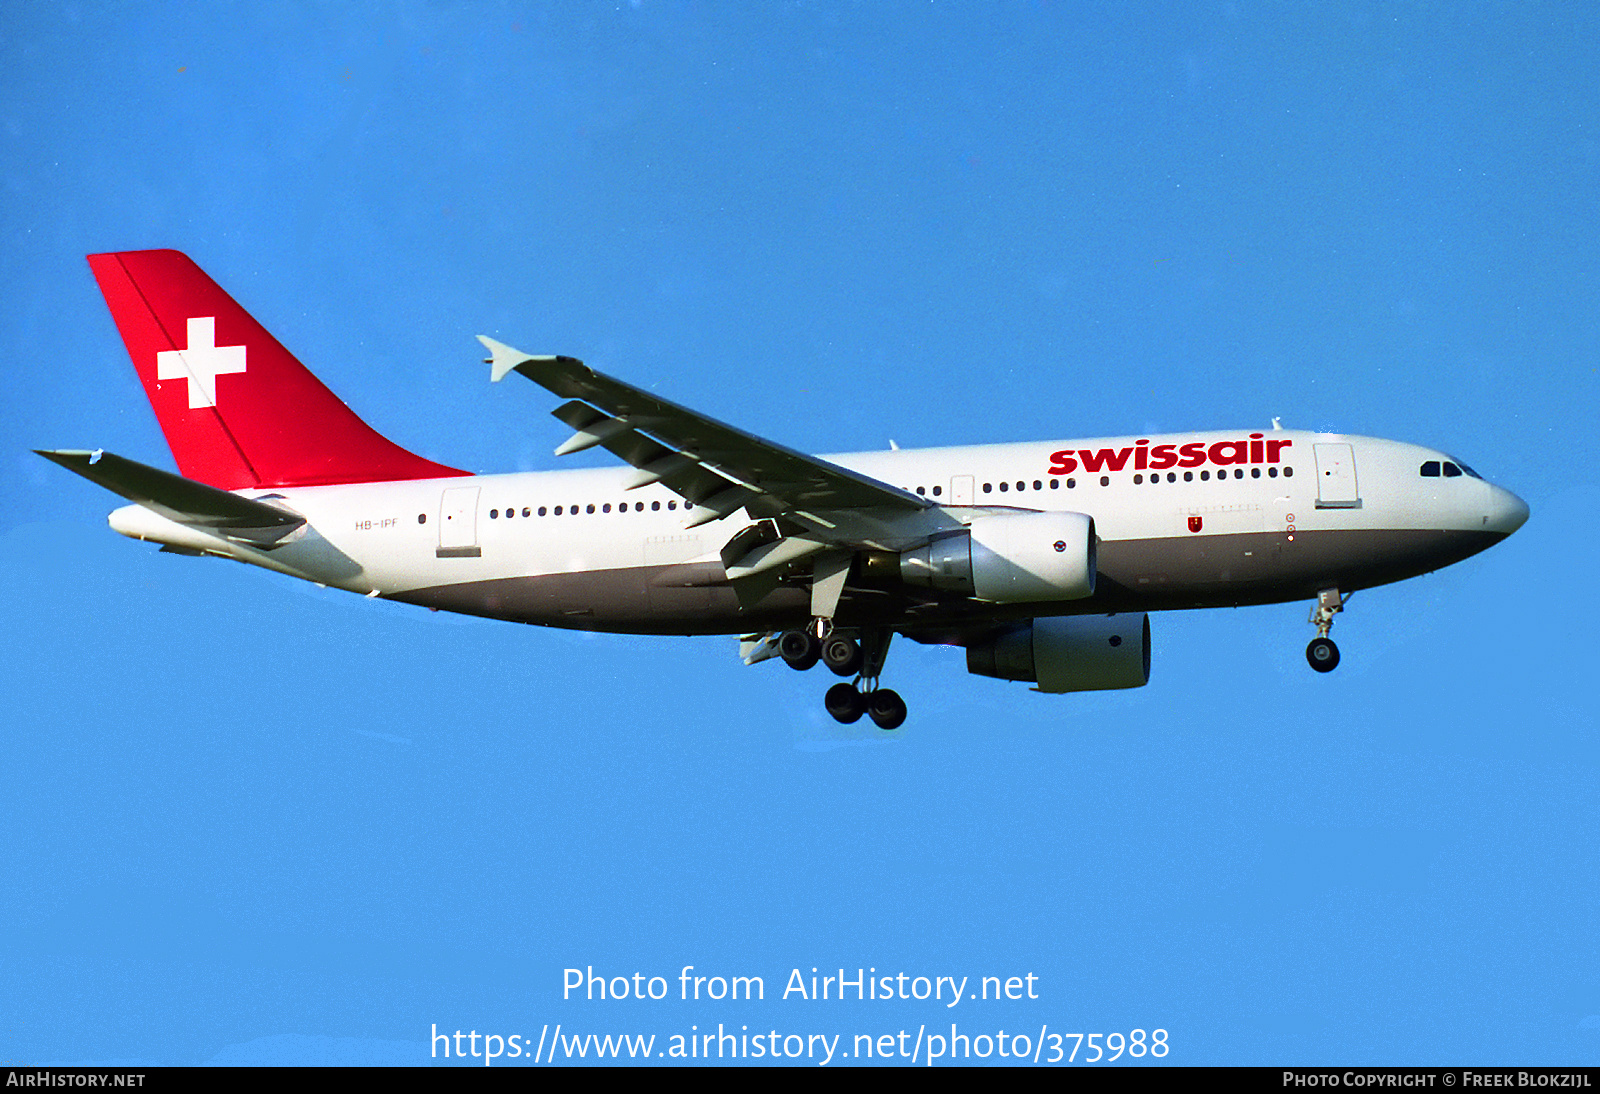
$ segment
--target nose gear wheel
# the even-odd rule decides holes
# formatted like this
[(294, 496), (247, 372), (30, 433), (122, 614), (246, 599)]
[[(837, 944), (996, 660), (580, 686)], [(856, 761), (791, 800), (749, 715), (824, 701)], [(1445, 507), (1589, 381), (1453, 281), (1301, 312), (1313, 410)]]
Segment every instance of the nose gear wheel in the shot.
[(1310, 667), (1320, 673), (1330, 672), (1339, 665), (1340, 655), (1337, 645), (1329, 637), (1335, 614), (1342, 611), (1348, 596), (1342, 596), (1337, 588), (1321, 590), (1308, 622), (1317, 626), (1318, 636), (1307, 646), (1306, 655)]
[(1340, 656), (1337, 646), (1330, 638), (1315, 638), (1307, 647), (1306, 656), (1311, 668), (1322, 673), (1330, 672), (1339, 664)]

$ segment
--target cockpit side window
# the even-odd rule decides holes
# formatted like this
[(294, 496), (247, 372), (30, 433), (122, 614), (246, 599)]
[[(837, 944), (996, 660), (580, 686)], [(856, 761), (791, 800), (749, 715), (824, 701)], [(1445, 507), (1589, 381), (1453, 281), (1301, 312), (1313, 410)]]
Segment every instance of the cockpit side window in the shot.
[(1454, 463), (1446, 461), (1442, 464), (1444, 477), (1460, 477), (1462, 473), (1461, 469)]
[(1441, 473), (1441, 466), (1439, 461), (1425, 461), (1420, 468), (1420, 475), (1423, 477), (1439, 477)]

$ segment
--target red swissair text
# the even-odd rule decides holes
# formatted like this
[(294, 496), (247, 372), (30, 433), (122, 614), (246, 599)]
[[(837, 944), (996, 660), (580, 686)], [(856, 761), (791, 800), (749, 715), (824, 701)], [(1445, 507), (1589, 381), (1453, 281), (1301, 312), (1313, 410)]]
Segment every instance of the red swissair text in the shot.
[(1202, 442), (1193, 442), (1180, 445), (1160, 444), (1150, 447), (1149, 439), (1138, 439), (1132, 448), (1063, 450), (1051, 454), (1050, 475), (1067, 475), (1081, 469), (1089, 472), (1122, 471), (1131, 459), (1134, 470), (1161, 470), (1173, 467), (1194, 468), (1208, 463), (1217, 465), (1278, 464), (1282, 450), (1293, 445), (1290, 439), (1265, 439), (1262, 433), (1251, 433), (1248, 439), (1217, 441), (1208, 446)]

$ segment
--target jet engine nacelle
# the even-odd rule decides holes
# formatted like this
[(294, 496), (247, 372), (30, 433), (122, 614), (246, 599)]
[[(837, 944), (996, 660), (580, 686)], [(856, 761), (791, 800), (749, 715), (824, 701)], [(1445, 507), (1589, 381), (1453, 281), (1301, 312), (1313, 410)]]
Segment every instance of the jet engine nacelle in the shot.
[(947, 536), (900, 555), (900, 577), (908, 583), (959, 592), (994, 603), (1019, 603), (1083, 599), (1094, 594), (1097, 563), (1096, 540), (1093, 518), (1080, 512), (1012, 513), (979, 517), (963, 532)]
[(1150, 631), (1147, 613), (1127, 613), (1108, 615), (1039, 618), (988, 641), (967, 646), (968, 672), (1009, 680), (1037, 683), (1040, 692), (1055, 693), (1140, 687), (1148, 683), (1150, 664)]

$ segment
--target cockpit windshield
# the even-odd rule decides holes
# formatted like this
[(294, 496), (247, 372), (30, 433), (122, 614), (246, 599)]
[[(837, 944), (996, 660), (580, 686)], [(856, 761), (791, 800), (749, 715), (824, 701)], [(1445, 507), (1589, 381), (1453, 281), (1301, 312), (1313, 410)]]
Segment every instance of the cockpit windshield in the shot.
[(1481, 480), (1482, 476), (1462, 461), (1445, 461), (1432, 460), (1423, 462), (1418, 470), (1421, 477), (1438, 477), (1455, 478), (1464, 475)]

